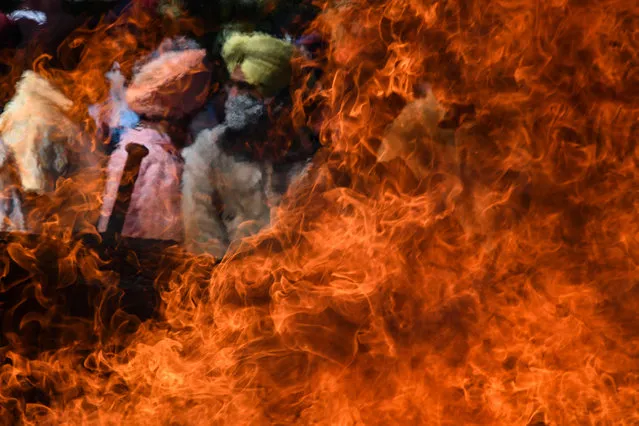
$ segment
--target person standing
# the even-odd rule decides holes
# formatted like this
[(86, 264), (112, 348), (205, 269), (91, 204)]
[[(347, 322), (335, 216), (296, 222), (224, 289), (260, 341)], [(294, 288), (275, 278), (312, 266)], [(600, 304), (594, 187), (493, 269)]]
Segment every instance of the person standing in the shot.
[(122, 232), (123, 236), (139, 238), (181, 241), (183, 237), (180, 196), (180, 181), (184, 164), (179, 152), (189, 143), (188, 130), (191, 114), (204, 104), (209, 88), (210, 72), (205, 59), (205, 51), (192, 41), (181, 37), (165, 40), (160, 47), (136, 67), (135, 74), (126, 92), (126, 100), (129, 106), (141, 118), (137, 126), (124, 132), (109, 160), (102, 210), (98, 226), (99, 232), (105, 232), (115, 204), (118, 189), (128, 154), (126, 149), (129, 144), (139, 144), (148, 149), (149, 154), (142, 160)]
[(225, 118), (223, 123), (199, 134), (194, 144), (183, 151), (185, 162), (182, 190), (186, 248), (195, 253), (208, 253), (219, 259), (243, 238), (253, 235), (271, 224), (271, 208), (277, 206), (290, 185), (304, 173), (316, 148), (303, 134), (294, 128), (290, 119), (290, 99), (288, 91), (292, 73), (291, 62), (294, 49), (291, 43), (262, 33), (234, 33), (223, 44), (222, 54), (231, 77), (225, 108)]

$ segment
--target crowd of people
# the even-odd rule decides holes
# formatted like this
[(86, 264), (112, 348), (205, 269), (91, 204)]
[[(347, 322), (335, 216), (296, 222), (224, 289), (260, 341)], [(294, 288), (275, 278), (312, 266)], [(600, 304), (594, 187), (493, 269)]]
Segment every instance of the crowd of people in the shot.
[[(96, 229), (108, 234), (109, 225), (123, 220), (121, 234), (126, 237), (178, 242), (194, 253), (208, 253), (220, 259), (235, 244), (269, 226), (273, 213), (288, 190), (311, 168), (311, 160), (320, 148), (318, 111), (304, 111), (308, 119), (302, 126), (292, 118), (294, 90), (319, 84), (322, 58), (327, 45), (308, 28), (318, 10), (304, 0), (191, 1), (187, 0), (131, 0), (90, 2), (63, 0), (25, 0), (12, 11), (0, 16), (0, 37), (30, 60), (29, 48), (50, 53), (52, 66), (71, 67), (72, 61), (57, 61), (51, 42), (66, 37), (80, 19), (88, 26), (109, 24), (135, 9), (167, 21), (193, 16), (199, 17), (200, 34), (182, 33), (165, 39), (151, 53), (138, 57), (130, 78), (125, 78), (116, 61), (104, 77), (111, 87), (107, 101), (86, 107), (95, 122), (103, 153), (109, 157), (106, 164), (93, 153), (69, 149), (69, 141), (80, 147), (88, 145), (78, 124), (68, 117), (73, 102), (36, 71), (24, 71), (12, 99), (4, 106), (0, 121), (0, 230), (31, 230), (23, 194), (54, 192), (57, 179), (80, 169), (104, 167), (107, 176)], [(377, 160), (384, 163), (400, 157), (418, 179), (430, 167), (423, 150), (431, 149), (421, 139), (433, 140), (446, 158), (454, 156), (456, 121), (465, 110), (443, 110), (433, 95), (426, 82), (412, 103), (408, 103), (381, 139)], [(119, 194), (133, 146), (145, 149), (126, 212), (117, 211)], [(302, 69), (293, 65), (305, 58), (316, 65)]]
[[(139, 59), (128, 82), (115, 64), (105, 76), (111, 86), (109, 98), (103, 103), (87, 106), (89, 115), (94, 119), (109, 163), (101, 163), (95, 152), (69, 149), (69, 145), (88, 146), (83, 130), (67, 113), (74, 103), (40, 73), (29, 69), (22, 74), (13, 97), (2, 109), (0, 120), (0, 231), (32, 231), (25, 218), (29, 212), (23, 194), (44, 194), (53, 192), (60, 177), (71, 176), (76, 169), (105, 166), (106, 180), (97, 230), (107, 231), (132, 145), (145, 147), (148, 153), (141, 161), (122, 230), (125, 237), (176, 241), (195, 253), (208, 253), (219, 259), (241, 238), (252, 235), (270, 225), (272, 211), (292, 184), (307, 171), (319, 146), (318, 134), (308, 127), (298, 128), (290, 119), (292, 103), (290, 91), (295, 56), (310, 55), (317, 38), (302, 36), (307, 5), (297, 1), (294, 6), (263, 1), (232, 3), (161, 1), (141, 1), (143, 7), (164, 18), (173, 19), (181, 14), (209, 13), (202, 16), (224, 21), (197, 40), (187, 34), (165, 39), (153, 52)], [(55, 56), (47, 46), (68, 35), (79, 21), (112, 19), (134, 7), (135, 0), (92, 2), (77, 15), (65, 0), (15, 2), (14, 9), (0, 15), (0, 40), (5, 48), (27, 51), (32, 44), (41, 42)], [(220, 56), (226, 69), (216, 69), (211, 57)]]

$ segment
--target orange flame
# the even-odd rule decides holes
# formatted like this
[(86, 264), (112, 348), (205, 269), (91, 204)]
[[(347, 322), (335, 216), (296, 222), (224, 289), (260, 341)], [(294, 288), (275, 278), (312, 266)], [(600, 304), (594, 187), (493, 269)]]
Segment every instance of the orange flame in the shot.
[[(141, 323), (121, 312), (107, 317), (111, 290), (96, 298), (96, 315), (92, 324), (68, 324), (68, 334), (60, 333), (58, 349), (28, 354), (15, 335), (3, 351), (8, 360), (0, 369), (0, 418), (32, 424), (505, 424), (509, 425), (632, 424), (639, 422), (639, 329), (637, 325), (639, 262), (637, 103), (637, 5), (629, 1), (569, 2), (400, 0), (391, 2), (357, 0), (327, 4), (313, 25), (329, 42), (325, 75), (312, 98), (321, 100), (323, 149), (312, 172), (294, 188), (277, 211), (272, 228), (244, 242), (215, 268), (207, 258), (190, 258), (160, 272), (161, 316)], [(117, 275), (99, 272), (102, 260), (89, 249), (55, 240), (30, 246), (24, 241), (9, 245), (1, 252), (6, 276), (10, 258), (27, 272), (35, 296), (46, 309), (48, 291), (39, 261), (44, 252), (55, 252), (61, 281), (72, 283), (80, 273), (113, 290)], [(73, 73), (49, 72), (63, 86), (79, 108), (106, 95), (106, 85), (95, 85), (116, 59), (129, 71), (139, 41), (126, 31), (107, 38), (105, 26), (87, 37), (87, 54)], [(443, 109), (473, 104), (476, 114), (460, 121), (452, 147), (441, 143), (436, 130), (392, 133), (394, 118), (418, 104), (427, 83)], [(412, 147), (380, 162), (377, 154), (384, 142)], [(57, 320), (50, 312), (24, 318), (23, 325)]]

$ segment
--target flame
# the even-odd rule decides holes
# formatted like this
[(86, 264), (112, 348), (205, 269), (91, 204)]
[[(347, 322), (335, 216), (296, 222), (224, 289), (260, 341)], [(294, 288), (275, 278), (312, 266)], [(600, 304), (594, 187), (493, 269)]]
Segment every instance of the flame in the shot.
[[(245, 241), (218, 266), (205, 257), (180, 259), (179, 252), (163, 252), (157, 281), (162, 301), (159, 317), (141, 321), (119, 309), (118, 273), (104, 271), (104, 259), (84, 243), (51, 237), (60, 226), (79, 221), (89, 234), (92, 203), (81, 209), (95, 188), (63, 182), (56, 195), (65, 196), (76, 213), (59, 221), (34, 244), (22, 239), (2, 247), (3, 278), (18, 266), (26, 277), (2, 285), (2, 292), (19, 289), (33, 295), (40, 309), (27, 308), (18, 332), (3, 332), (5, 362), (0, 368), (0, 418), (30, 424), (523, 424), (633, 424), (639, 421), (638, 389), (639, 228), (637, 218), (638, 136), (636, 3), (628, 1), (569, 2), (483, 1), (374, 1), (327, 2), (313, 26), (329, 43), (323, 78), (311, 97), (296, 96), (295, 114), (304, 114), (304, 101), (320, 102), (323, 149), (310, 174), (298, 182), (275, 213), (273, 227)], [(150, 34), (134, 37), (127, 28), (107, 25), (79, 35), (87, 46), (79, 67), (71, 72), (53, 71), (38, 63), (39, 71), (59, 82), (77, 107), (99, 101), (109, 90), (102, 76), (116, 60), (130, 73), (133, 56), (159, 40)], [(412, 131), (394, 120), (413, 108), (454, 109), (455, 105), (474, 105), (475, 115), (459, 120), (452, 146), (442, 143), (437, 129)], [(96, 284), (93, 319), (85, 322), (58, 314), (65, 288), (81, 276)], [(23, 337), (53, 323), (54, 342), (25, 343)], [(50, 268), (42, 259), (54, 259), (59, 288), (48, 288)], [(406, 146), (390, 158), (376, 155), (387, 144)], [(144, 16), (131, 15), (126, 24), (145, 28)], [(426, 83), (437, 102), (422, 103)], [(6, 331), (17, 313), (3, 312)]]

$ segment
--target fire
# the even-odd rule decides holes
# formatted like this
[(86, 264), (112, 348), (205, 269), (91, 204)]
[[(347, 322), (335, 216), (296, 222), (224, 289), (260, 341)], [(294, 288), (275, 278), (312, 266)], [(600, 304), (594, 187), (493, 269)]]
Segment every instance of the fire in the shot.
[[(3, 364), (0, 368), (0, 416), (8, 425), (20, 420), (26, 424), (509, 424), (534, 425), (639, 423), (639, 327), (637, 323), (639, 270), (638, 137), (636, 6), (633, 1), (553, 2), (493, 1), (469, 2), (404, 0), (329, 2), (313, 25), (329, 42), (324, 76), (315, 94), (297, 97), (296, 113), (302, 114), (307, 100), (320, 101), (324, 147), (310, 175), (297, 185), (278, 210), (273, 227), (248, 240), (218, 265), (168, 249), (152, 267), (127, 255), (141, 270), (161, 268), (156, 279), (162, 298), (159, 314), (143, 321), (119, 309), (118, 272), (105, 269), (106, 258), (89, 243), (57, 230), (74, 226), (90, 237), (98, 235), (91, 223), (100, 190), (83, 180), (61, 182), (48, 210), (58, 213), (37, 242), (19, 238), (2, 249), (1, 292), (20, 291), (25, 305), (3, 313)], [(136, 37), (121, 23), (74, 35), (88, 47), (79, 67), (71, 72), (49, 71), (44, 63), (35, 64), (76, 102), (76, 119), (88, 122), (82, 109), (107, 95), (103, 76), (117, 60), (129, 74), (135, 55), (160, 42), (152, 30)], [(393, 121), (404, 111), (429, 107), (429, 118), (461, 106), (473, 105), (449, 120), (457, 129), (412, 130)], [(92, 321), (80, 321), (61, 308), (80, 277), (91, 284)], [(387, 159), (376, 157), (381, 146), (410, 146)], [(134, 14), (126, 24), (142, 29), (148, 19)], [(53, 333), (46, 342), (28, 342), (41, 329)], [(17, 263), (22, 270), (21, 281), (5, 282)], [(429, 86), (436, 101), (423, 104)], [(441, 141), (452, 132), (452, 145)]]

